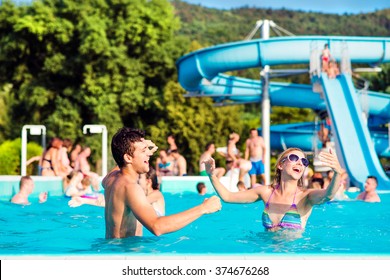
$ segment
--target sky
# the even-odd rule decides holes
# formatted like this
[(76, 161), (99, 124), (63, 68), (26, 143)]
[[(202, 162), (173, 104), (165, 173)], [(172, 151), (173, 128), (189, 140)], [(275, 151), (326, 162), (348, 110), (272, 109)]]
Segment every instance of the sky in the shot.
[(297, 10), (319, 12), (337, 14), (345, 14), (343, 13), (353, 14), (373, 12), (376, 10), (381, 10), (386, 8), (390, 8), (390, 0), (326, 0), (324, 1), (316, 0), (246, 0), (181, 0), (193, 4), (200, 4), (206, 7), (222, 9), (227, 9), (241, 7), (246, 5), (250, 7), (266, 8), (279, 9), (284, 8), (290, 10)]

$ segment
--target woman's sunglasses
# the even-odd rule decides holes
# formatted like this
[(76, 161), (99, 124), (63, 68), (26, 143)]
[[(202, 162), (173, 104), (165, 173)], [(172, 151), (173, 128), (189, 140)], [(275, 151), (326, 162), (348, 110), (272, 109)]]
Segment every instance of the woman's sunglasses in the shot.
[(302, 164), (306, 167), (309, 166), (309, 160), (303, 157), (301, 159), (298, 155), (294, 154), (289, 154), (287, 157), (287, 159), (291, 162), (298, 162), (296, 161), (301, 160)]

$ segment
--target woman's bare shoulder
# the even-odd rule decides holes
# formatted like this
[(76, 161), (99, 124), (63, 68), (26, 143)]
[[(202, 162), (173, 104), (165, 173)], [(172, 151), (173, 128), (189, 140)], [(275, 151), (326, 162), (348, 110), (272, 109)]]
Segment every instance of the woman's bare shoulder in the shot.
[(274, 188), (272, 185), (269, 185), (255, 184), (255, 186), (250, 189), (252, 190), (259, 195), (264, 196), (262, 195), (266, 195), (272, 192)]

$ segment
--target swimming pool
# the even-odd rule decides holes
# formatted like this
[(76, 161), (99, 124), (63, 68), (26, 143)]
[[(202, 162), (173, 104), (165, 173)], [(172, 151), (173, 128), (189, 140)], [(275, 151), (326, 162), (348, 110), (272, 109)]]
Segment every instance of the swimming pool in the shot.
[[(46, 256), (53, 257), (113, 255), (122, 257), (131, 256), (210, 255), (222, 255), (283, 256), (300, 256), (304, 255), (327, 256), (390, 256), (390, 194), (381, 194), (382, 202), (373, 204), (355, 201), (337, 202), (316, 206), (313, 211), (305, 231), (301, 236), (287, 232), (273, 233), (264, 232), (261, 222), (262, 203), (246, 204), (223, 204), (222, 211), (201, 218), (180, 231), (159, 237), (155, 237), (144, 229), (145, 236), (116, 240), (105, 240), (104, 235), (104, 209), (86, 205), (76, 208), (68, 208), (66, 198), (52, 195), (45, 204), (38, 204), (34, 197), (30, 200), (34, 203), (29, 206), (14, 205), (6, 201), (0, 201), (0, 256)], [(180, 194), (176, 193), (165, 193), (167, 214), (176, 213), (201, 202), (205, 198), (193, 193), (185, 192)]]

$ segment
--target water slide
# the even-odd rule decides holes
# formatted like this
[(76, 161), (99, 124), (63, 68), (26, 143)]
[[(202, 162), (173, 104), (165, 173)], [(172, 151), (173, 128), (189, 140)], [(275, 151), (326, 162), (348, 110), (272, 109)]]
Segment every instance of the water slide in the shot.
[[(259, 82), (235, 77), (231, 77), (221, 74), (230, 71), (258, 67), (292, 64), (309, 64), (312, 51), (321, 48), (325, 43), (329, 44), (332, 55), (336, 60), (340, 61), (343, 53), (347, 52), (351, 63), (365, 63), (376, 65), (390, 61), (390, 38), (368, 37), (322, 36), (301, 36), (299, 37), (282, 37), (238, 42), (220, 45), (194, 52), (180, 58), (177, 63), (180, 84), (188, 91), (190, 95), (195, 93), (209, 95), (216, 101), (226, 99), (242, 102), (253, 102), (255, 98), (261, 98), (261, 86)], [(342, 78), (330, 81), (321, 76), (322, 85), (326, 97), (324, 101), (319, 94), (315, 95), (309, 86), (277, 83), (270, 83), (270, 97), (272, 105), (319, 109), (326, 108), (331, 116), (336, 134), (336, 142), (348, 170), (355, 184), (361, 186), (368, 174), (376, 174), (380, 180), (380, 188), (385, 189), (390, 189), (389, 181), (380, 165), (374, 148), (371, 142), (371, 136), (364, 121), (357, 114), (361, 107), (353, 84), (343, 74)], [(390, 98), (380, 94), (370, 92), (369, 97), (369, 113), (377, 116), (388, 121), (390, 117)], [(342, 109), (336, 97), (344, 98)], [(354, 96), (353, 101), (344, 96), (347, 92), (349, 96)], [(348, 137), (353, 137), (351, 144), (346, 144)], [(350, 134), (345, 127), (358, 132)], [(359, 159), (356, 158), (355, 150), (359, 150)], [(332, 93), (337, 90), (338, 94), (334, 99)], [(344, 123), (344, 118), (349, 121)], [(344, 126), (347, 122), (349, 126)]]
[(332, 130), (335, 134), (337, 153), (342, 154), (342, 158), (347, 161), (346, 168), (351, 177), (352, 182), (361, 186), (361, 182), (364, 182), (368, 174), (378, 177), (378, 186), (384, 189), (390, 188), (390, 180), (383, 170), (378, 158), (367, 126), (365, 122), (359, 101), (355, 93), (355, 89), (352, 82), (351, 75), (343, 74), (334, 79), (329, 79), (325, 73), (321, 73), (321, 83), (324, 90), (329, 114), (332, 121)]
[[(203, 79), (199, 86), (199, 90), (192, 96), (207, 96), (213, 98), (215, 102), (221, 102), (225, 100), (229, 100), (238, 103), (253, 103), (260, 102), (262, 97), (261, 89), (262, 85), (261, 81), (219, 74), (210, 81)], [(283, 106), (301, 108), (309, 108), (315, 110), (326, 110), (326, 106), (325, 101), (318, 92), (313, 92), (313, 86), (311, 85), (276, 82), (269, 82), (270, 99), (273, 106)], [(356, 92), (362, 102), (368, 102), (369, 115), (386, 121), (390, 119), (390, 95), (371, 91), (367, 91), (367, 100), (362, 100), (365, 98), (358, 89)]]
[[(261, 82), (243, 78), (230, 76), (220, 74), (209, 83), (207, 82), (200, 85), (202, 96), (208, 96), (213, 98), (216, 103), (228, 100), (238, 103), (257, 103), (261, 101)], [(270, 82), (269, 87), (270, 97), (272, 105), (277, 106), (284, 106), (302, 108), (309, 108), (320, 111), (326, 109), (326, 104), (324, 99), (319, 93), (313, 92), (313, 86), (309, 85), (275, 82)], [(300, 123), (275, 125), (271, 126), (271, 149), (283, 150), (287, 147), (298, 147), (306, 151), (312, 150), (316, 145), (318, 149), (321, 145), (316, 133), (320, 126), (314, 123)], [(373, 122), (378, 124), (378, 118), (380, 123), (387, 123), (390, 118), (390, 95), (371, 91), (367, 91), (367, 96), (357, 89), (356, 93), (361, 103), (367, 103), (369, 119), (374, 118)], [(369, 128), (372, 142), (374, 143), (377, 154), (381, 157), (390, 157), (389, 137), (389, 133), (388, 129), (384, 127), (370, 126)], [(199, 93), (194, 95), (199, 97)], [(293, 100), (290, 96), (294, 96)]]
[(336, 36), (297, 36), (293, 37), (279, 37), (266, 40), (262, 39), (246, 41), (242, 41), (218, 45), (193, 52), (180, 58), (177, 63), (180, 84), (188, 91), (199, 91), (201, 82), (204, 78), (210, 81), (219, 74), (236, 70), (262, 67), (266, 65), (272, 66), (276, 65), (297, 64), (308, 64), (310, 59), (310, 55), (313, 49), (322, 49), (324, 44), (328, 43), (333, 57), (340, 62), (343, 50), (347, 48), (351, 63), (361, 63), (378, 64), (390, 61), (390, 38), (386, 37), (358, 37)]
[[(304, 123), (295, 123), (272, 125), (270, 128), (270, 139), (271, 149), (278, 150), (283, 150), (289, 147), (298, 147), (305, 151), (312, 151), (316, 149), (318, 150), (322, 148), (322, 144), (319, 139), (317, 133), (319, 129), (319, 123), (311, 122), (306, 122)], [(386, 158), (390, 158), (390, 153), (388, 133), (389, 133), (387, 128), (371, 127), (369, 131), (372, 143), (373, 143), (377, 155)]]

